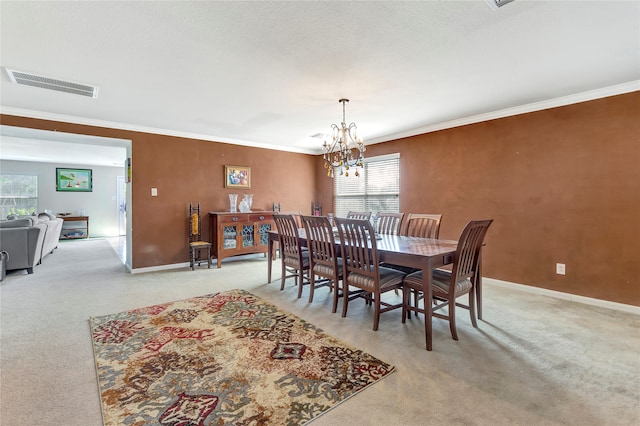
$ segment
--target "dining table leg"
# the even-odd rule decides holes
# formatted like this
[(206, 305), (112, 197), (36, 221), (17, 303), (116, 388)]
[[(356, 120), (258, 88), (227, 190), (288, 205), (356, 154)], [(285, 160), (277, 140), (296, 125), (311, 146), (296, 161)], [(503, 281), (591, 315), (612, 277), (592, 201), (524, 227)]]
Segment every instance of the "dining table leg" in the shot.
[(432, 307), (432, 263), (430, 258), (425, 262), (426, 264), (422, 271), (423, 281), (424, 306), (425, 310), (425, 324), (426, 346), (427, 351), (432, 351), (432, 318), (433, 314)]

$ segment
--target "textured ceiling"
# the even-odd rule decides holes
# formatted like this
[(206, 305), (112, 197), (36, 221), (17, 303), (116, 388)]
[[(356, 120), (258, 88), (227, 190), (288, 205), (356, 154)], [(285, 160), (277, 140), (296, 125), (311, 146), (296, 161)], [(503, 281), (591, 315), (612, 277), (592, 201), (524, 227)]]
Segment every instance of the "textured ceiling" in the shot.
[[(637, 90), (640, 77), (640, 1), (538, 1), (516, 0), (494, 11), (483, 0), (398, 2), (314, 2), (299, 1), (277, 2), (185, 1), (29, 2), (3, 0), (0, 4), (1, 66), (100, 87), (97, 99), (12, 84), (2, 71), (0, 105), (3, 113), (170, 134), (317, 154), (322, 141), (310, 135), (329, 132), (331, 124), (342, 120), (341, 97), (350, 98), (346, 111), (347, 124), (354, 120), (365, 143), (375, 143), (496, 114), (615, 86), (623, 91)], [(11, 154), (3, 135), (2, 159)]]

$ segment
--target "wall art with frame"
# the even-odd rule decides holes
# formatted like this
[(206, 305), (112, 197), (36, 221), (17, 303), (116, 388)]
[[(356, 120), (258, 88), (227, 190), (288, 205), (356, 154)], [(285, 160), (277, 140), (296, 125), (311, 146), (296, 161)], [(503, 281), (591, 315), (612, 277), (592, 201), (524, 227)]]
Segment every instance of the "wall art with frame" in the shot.
[(244, 166), (239, 166), (225, 165), (225, 188), (251, 188), (251, 168)]
[(56, 168), (56, 190), (60, 192), (92, 192), (92, 169), (59, 168)]

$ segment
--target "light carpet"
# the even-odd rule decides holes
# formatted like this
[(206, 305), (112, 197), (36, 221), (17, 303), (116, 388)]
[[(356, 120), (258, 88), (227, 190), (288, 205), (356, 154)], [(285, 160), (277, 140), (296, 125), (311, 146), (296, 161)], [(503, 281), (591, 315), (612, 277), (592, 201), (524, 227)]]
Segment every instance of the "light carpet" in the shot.
[[(332, 296), (326, 288), (320, 289), (309, 304), (306, 285), (300, 300), (292, 278), (280, 292), (280, 259), (274, 263), (274, 282), (267, 283), (267, 260), (261, 255), (223, 261), (222, 268), (188, 268), (129, 274), (106, 240), (66, 240), (30, 274), (23, 271), (9, 274), (0, 285), (0, 426), (102, 426), (101, 409), (88, 318), (241, 288), (308, 321), (324, 331), (395, 366), (394, 373), (314, 420), (312, 426), (388, 426), (392, 425), (529, 426), (624, 426), (640, 424), (640, 316), (523, 291), (516, 287), (497, 286), (486, 280), (483, 287), (484, 320), (478, 321), (478, 328), (472, 327), (468, 313), (462, 310), (457, 317), (459, 341), (452, 340), (447, 321), (433, 320), (434, 351), (425, 351), (423, 316), (402, 323), (399, 309), (382, 314), (379, 331), (372, 330), (374, 308), (363, 303), (350, 303), (347, 318), (331, 313)], [(390, 292), (391, 301), (401, 298)]]
[(244, 290), (231, 291), (198, 297), (109, 315), (91, 318), (90, 323), (105, 425), (190, 425), (223, 424), (303, 425), (393, 372), (394, 367), (325, 333), (310, 323), (267, 302)]

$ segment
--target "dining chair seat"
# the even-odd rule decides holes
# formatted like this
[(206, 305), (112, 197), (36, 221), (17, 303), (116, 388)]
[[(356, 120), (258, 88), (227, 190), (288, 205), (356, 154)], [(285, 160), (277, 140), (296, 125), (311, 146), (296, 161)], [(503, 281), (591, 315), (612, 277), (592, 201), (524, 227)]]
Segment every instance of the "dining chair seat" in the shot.
[[(301, 266), (299, 258), (287, 257), (284, 262), (287, 266), (297, 269), (300, 269)], [(309, 254), (308, 250), (301, 250), (300, 257), (302, 261), (302, 269), (309, 269)]]
[[(380, 291), (384, 292), (391, 289), (399, 288), (401, 285), (405, 274), (397, 270), (391, 268), (379, 267), (379, 275)], [(373, 291), (375, 288), (375, 280), (373, 277), (352, 272), (349, 276), (349, 282), (365, 290), (369, 290)]]
[(332, 276), (337, 275), (338, 277), (342, 276), (343, 272), (343, 268), (342, 259), (338, 258), (337, 261), (338, 265), (338, 269), (337, 274), (333, 266), (322, 264), (314, 264), (313, 271), (315, 274), (323, 276)]
[[(433, 271), (432, 280), (432, 294), (436, 297), (445, 297), (449, 294), (451, 282), (451, 272), (437, 269)], [(410, 274), (405, 277), (404, 282), (413, 288), (422, 289), (422, 280), (423, 278), (422, 271), (418, 271)], [(472, 281), (467, 278), (456, 283), (455, 288), (455, 293), (465, 293), (469, 292), (472, 286)]]

